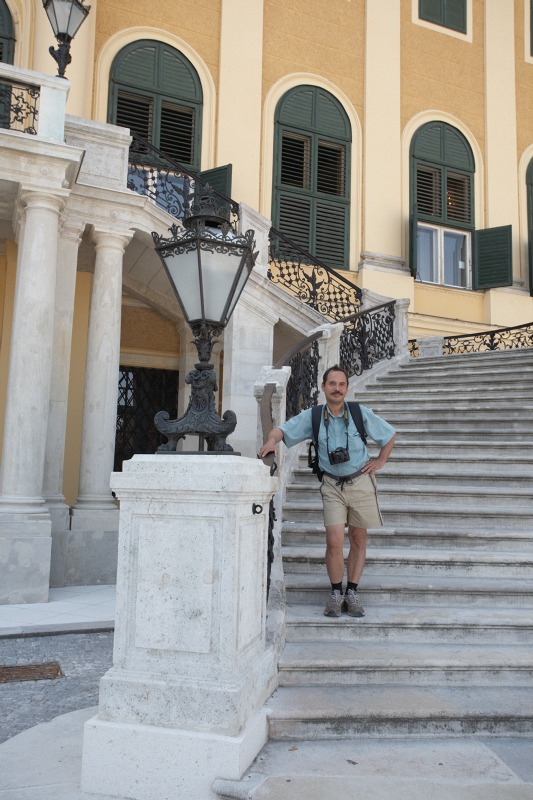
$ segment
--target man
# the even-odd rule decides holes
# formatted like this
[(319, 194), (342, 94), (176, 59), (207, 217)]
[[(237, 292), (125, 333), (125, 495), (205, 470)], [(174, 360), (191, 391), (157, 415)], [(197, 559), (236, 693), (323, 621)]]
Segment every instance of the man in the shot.
[[(326, 565), (332, 591), (324, 611), (325, 616), (339, 617), (345, 606), (350, 617), (362, 617), (365, 613), (356, 593), (365, 563), (367, 528), (376, 528), (382, 525), (373, 473), (383, 468), (393, 448), (396, 435), (394, 428), (367, 407), (360, 405), (365, 433), (381, 447), (378, 457), (369, 460), (368, 452), (345, 401), (349, 378), (347, 372), (337, 364), (326, 370), (321, 387), (327, 401), (323, 408), (318, 440), (319, 467), (324, 473), (320, 490), (322, 496), (326, 537)], [(267, 440), (259, 452), (261, 459), (273, 451), (282, 440), (288, 448), (313, 437), (311, 409), (307, 409), (271, 431)], [(349, 551), (347, 562), (347, 585), (345, 595), (342, 590), (344, 571), (343, 543), (345, 526), (348, 525)]]

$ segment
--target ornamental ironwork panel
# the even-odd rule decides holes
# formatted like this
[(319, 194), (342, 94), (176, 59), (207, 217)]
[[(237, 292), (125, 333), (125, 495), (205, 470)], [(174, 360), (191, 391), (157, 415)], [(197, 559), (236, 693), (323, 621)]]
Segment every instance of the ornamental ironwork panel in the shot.
[(38, 109), (40, 94), (40, 87), (11, 80), (0, 78), (0, 128), (17, 131), (32, 135), (37, 135), (37, 127)]
[(360, 289), (341, 274), (329, 267), (301, 248), (276, 229), (271, 228), (269, 235), (270, 247), (268, 277), (272, 282), (280, 285), (320, 313), (333, 320), (340, 320), (359, 312), (362, 294)]
[(163, 408), (174, 419), (177, 414), (177, 397), (179, 373), (176, 371), (124, 366), (119, 367), (117, 414), (114, 471), (121, 471), (123, 461), (129, 459), (135, 454), (153, 454), (164, 441), (165, 437), (157, 431), (154, 422), (154, 415)]
[[(132, 191), (149, 197), (161, 208), (174, 218), (181, 220), (190, 215), (196, 198), (200, 196), (200, 190), (209, 185), (200, 176), (188, 170), (172, 158), (138, 135), (132, 133), (133, 139), (130, 148), (127, 187)], [(239, 220), (239, 204), (211, 186), (210, 191), (217, 202), (217, 206), (221, 216), (225, 216), (234, 226)]]
[(317, 404), (319, 395), (318, 380), (319, 347), (316, 339), (306, 351), (296, 353), (288, 363), (291, 368), (291, 374), (287, 384), (286, 403), (286, 418), (288, 419), (296, 415), (301, 411)]
[(443, 355), (514, 349), (533, 347), (533, 322), (521, 325), (472, 334), (444, 337)]
[(418, 358), (420, 354), (419, 343), (417, 339), (409, 339), (408, 342), (408, 352), (411, 358)]
[(352, 321), (346, 319), (340, 342), (340, 362), (350, 376), (359, 375), (364, 371), (372, 368), (374, 364), (384, 359), (391, 359), (395, 354), (394, 331), (395, 307), (395, 301), (391, 302), (358, 314)]

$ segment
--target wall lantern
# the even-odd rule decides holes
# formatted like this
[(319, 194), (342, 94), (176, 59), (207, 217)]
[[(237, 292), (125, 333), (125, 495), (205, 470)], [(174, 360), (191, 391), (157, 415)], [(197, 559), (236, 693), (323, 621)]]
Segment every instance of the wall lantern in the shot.
[(64, 78), (67, 65), (71, 63), (70, 46), (71, 42), (90, 11), (90, 6), (84, 6), (80, 0), (43, 0), (43, 5), (51, 25), (55, 37), (58, 43), (58, 48), (49, 47), (49, 52), (58, 64), (58, 76)]
[(188, 434), (199, 435), (199, 452), (204, 452), (204, 442), (209, 453), (234, 451), (225, 439), (235, 428), (237, 420), (233, 411), (226, 411), (221, 419), (217, 413), (214, 392), (218, 389), (213, 365), (209, 363), (215, 339), (220, 336), (228, 322), (256, 260), (254, 230), (239, 235), (228, 220), (227, 207), (222, 203), (218, 208), (212, 187), (206, 185), (197, 193), (189, 215), (183, 220), (183, 228), (174, 225), (169, 229), (171, 237), (165, 238), (154, 232), (155, 249), (162, 261), (185, 318), (193, 333), (199, 361), (184, 380), (191, 385), (191, 397), (185, 416), (171, 421), (167, 412), (161, 411), (154, 417), (157, 430), (168, 438), (168, 442), (160, 446), (158, 452), (175, 451), (178, 441)]

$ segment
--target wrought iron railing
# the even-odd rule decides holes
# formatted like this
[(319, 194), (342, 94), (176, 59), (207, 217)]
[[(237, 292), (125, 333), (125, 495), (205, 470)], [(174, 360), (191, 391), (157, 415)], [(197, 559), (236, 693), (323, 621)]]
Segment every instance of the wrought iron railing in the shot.
[[(199, 189), (209, 183), (200, 176), (184, 167), (178, 162), (138, 135), (132, 133), (132, 142), (130, 149), (127, 185), (130, 190), (149, 197), (161, 208), (174, 218), (183, 220), (189, 213)], [(220, 212), (235, 224), (239, 218), (239, 204), (212, 186), (212, 193), (216, 197)]]
[(394, 330), (395, 310), (395, 301), (390, 301), (368, 310), (362, 311), (344, 320), (344, 327), (340, 342), (340, 363), (348, 372), (350, 376), (358, 375), (374, 366), (374, 364), (384, 359), (391, 359), (395, 354)]
[(271, 228), (269, 236), (270, 251), (268, 276), (273, 283), (278, 284), (320, 313), (332, 320), (339, 321), (359, 311), (361, 302), (362, 291), (348, 279), (310, 254), (278, 230)]
[(0, 76), (0, 128), (16, 131), (32, 135), (37, 135), (37, 121), (39, 110), (40, 87), (6, 78)]
[(525, 324), (472, 334), (444, 337), (443, 355), (514, 349), (533, 347), (533, 322)]

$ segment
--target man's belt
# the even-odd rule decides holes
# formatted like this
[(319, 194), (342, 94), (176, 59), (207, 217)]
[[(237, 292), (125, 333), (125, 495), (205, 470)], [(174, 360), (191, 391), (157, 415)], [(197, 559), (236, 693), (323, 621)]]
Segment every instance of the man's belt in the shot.
[(336, 481), (336, 485), (341, 487), (341, 490), (343, 490), (346, 483), (352, 484), (355, 478), (365, 474), (362, 469), (352, 474), (343, 476), (336, 475), (326, 472), (322, 474), (331, 478)]

